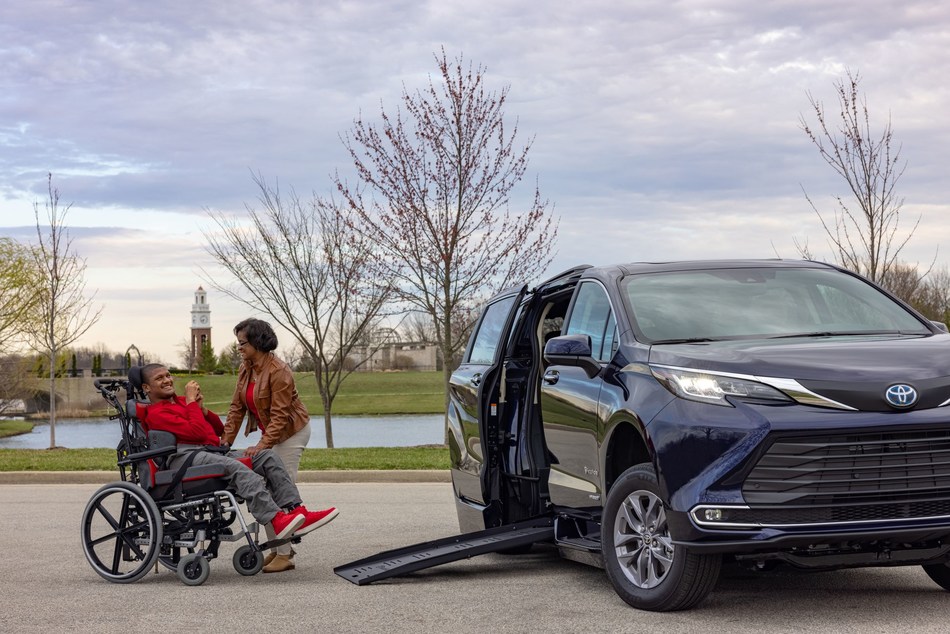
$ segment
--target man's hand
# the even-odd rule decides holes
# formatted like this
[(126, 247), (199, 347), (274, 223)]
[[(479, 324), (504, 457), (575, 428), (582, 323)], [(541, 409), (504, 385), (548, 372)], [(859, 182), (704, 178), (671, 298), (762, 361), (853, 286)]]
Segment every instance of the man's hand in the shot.
[(185, 387), (185, 398), (186, 404), (194, 402), (200, 402), (201, 397), (200, 390), (200, 386), (196, 381), (192, 380), (187, 383)]

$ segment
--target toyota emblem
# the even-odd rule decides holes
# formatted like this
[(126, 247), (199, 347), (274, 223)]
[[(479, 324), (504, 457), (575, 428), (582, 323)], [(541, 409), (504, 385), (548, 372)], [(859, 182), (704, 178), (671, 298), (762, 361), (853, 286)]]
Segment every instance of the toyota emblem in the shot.
[(886, 400), (888, 404), (895, 408), (904, 409), (911, 407), (916, 404), (918, 397), (917, 390), (911, 386), (906, 384), (896, 384), (887, 388), (885, 395)]

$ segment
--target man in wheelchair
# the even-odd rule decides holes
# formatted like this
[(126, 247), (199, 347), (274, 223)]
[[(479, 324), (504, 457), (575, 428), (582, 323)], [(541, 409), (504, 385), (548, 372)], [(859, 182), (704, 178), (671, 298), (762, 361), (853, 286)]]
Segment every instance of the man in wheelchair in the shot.
[(173, 377), (165, 366), (158, 364), (148, 364), (141, 369), (142, 389), (150, 404), (139, 409), (139, 417), (149, 430), (170, 432), (177, 440), (177, 453), (171, 456), (167, 469), (179, 469), (184, 465), (216, 465), (224, 471), (228, 488), (245, 500), (251, 515), (261, 524), (272, 524), (277, 539), (302, 536), (330, 522), (339, 514), (334, 507), (314, 512), (308, 511), (303, 504), (296, 486), (284, 468), (278, 456), (270, 450), (261, 450), (250, 459), (250, 467), (242, 460), (226, 453), (228, 447), (220, 448), (220, 435), (224, 430), (219, 416), (203, 407), (200, 386), (192, 380), (185, 387), (185, 396), (176, 395)]

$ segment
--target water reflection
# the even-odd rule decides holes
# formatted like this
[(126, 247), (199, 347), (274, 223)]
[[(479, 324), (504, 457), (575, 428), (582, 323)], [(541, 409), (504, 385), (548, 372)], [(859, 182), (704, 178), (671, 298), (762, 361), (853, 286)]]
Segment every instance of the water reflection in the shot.
[[(444, 440), (443, 414), (429, 415), (381, 416), (365, 417), (340, 416), (333, 419), (334, 446), (339, 447), (392, 447), (442, 444)], [(62, 419), (56, 423), (56, 446), (70, 448), (113, 448), (118, 444), (121, 434), (118, 421), (111, 421), (100, 419)], [(50, 431), (48, 423), (36, 425), (31, 433), (0, 439), (0, 448), (43, 449), (49, 447)], [(326, 448), (323, 417), (311, 417), (312, 435), (307, 447)], [(260, 436), (259, 432), (246, 437), (240, 432), (234, 447), (245, 447), (255, 444)]]

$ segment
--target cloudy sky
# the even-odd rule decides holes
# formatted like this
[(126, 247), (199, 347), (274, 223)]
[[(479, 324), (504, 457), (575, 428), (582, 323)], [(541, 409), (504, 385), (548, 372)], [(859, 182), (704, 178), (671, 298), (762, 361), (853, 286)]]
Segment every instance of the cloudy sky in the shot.
[[(34, 202), (42, 204), (48, 171), (71, 210), (67, 218), (76, 251), (87, 259), (87, 286), (103, 309), (102, 318), (80, 343), (122, 351), (131, 344), (173, 363), (188, 333), (193, 290), (220, 275), (203, 248), (203, 232), (211, 229), (207, 210), (236, 214), (256, 199), (252, 170), (300, 192), (330, 193), (330, 173), (352, 174), (340, 138), (358, 116), (377, 121), (380, 106), (395, 110), (402, 90), (422, 88), (436, 69), (433, 54), (441, 50), (484, 66), (489, 87), (511, 86), (506, 113), (525, 142), (534, 137), (527, 182), (514, 205), (527, 204), (535, 180), (562, 220), (553, 270), (583, 263), (718, 257), (796, 257), (796, 238), (823, 259), (831, 256), (817, 219), (801, 192), (804, 187), (820, 207), (831, 212), (832, 195), (846, 193), (799, 127), (800, 115), (809, 115), (808, 93), (834, 108), (834, 82), (855, 70), (878, 130), (890, 118), (908, 167), (900, 184), (907, 218), (923, 217), (904, 259), (929, 263), (939, 247), (938, 266), (950, 255), (946, 167), (950, 162), (950, 5), (938, 2), (863, 0), (551, 1), (545, 2), (422, 0), (131, 2), (35, 0), (0, 4), (0, 234), (25, 241), (35, 240)], [(220, 350), (247, 309), (211, 291), (215, 346)]]

